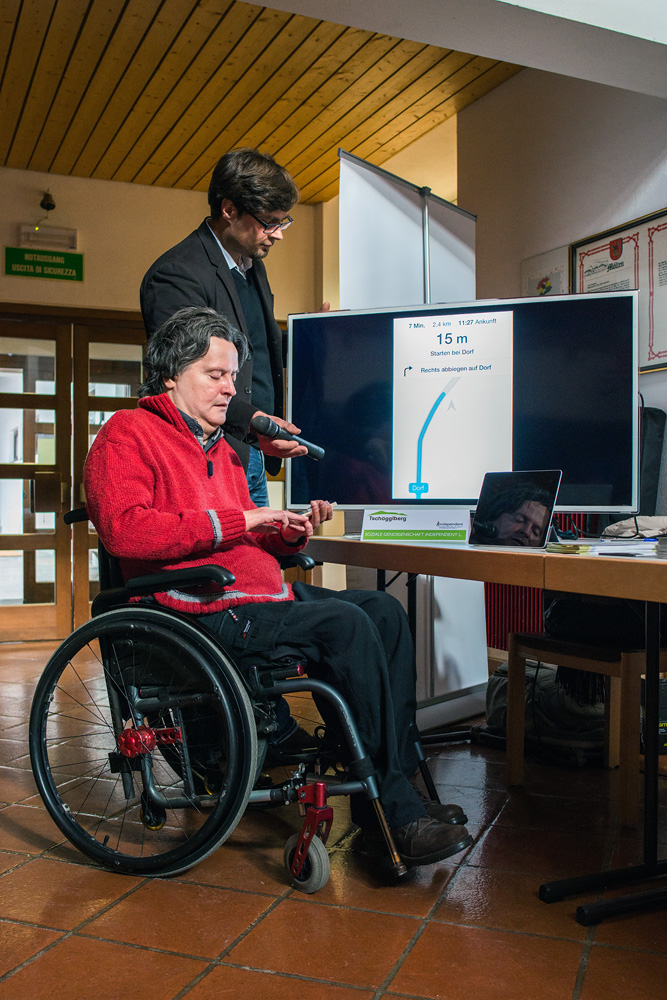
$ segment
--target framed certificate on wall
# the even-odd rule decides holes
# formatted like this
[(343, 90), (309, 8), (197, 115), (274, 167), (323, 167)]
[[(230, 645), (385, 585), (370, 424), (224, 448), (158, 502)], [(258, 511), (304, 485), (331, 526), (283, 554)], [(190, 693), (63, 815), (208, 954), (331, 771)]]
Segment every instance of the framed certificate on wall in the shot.
[(667, 209), (577, 242), (571, 245), (571, 286), (574, 292), (609, 292), (620, 290), (639, 289), (640, 372), (667, 368)]

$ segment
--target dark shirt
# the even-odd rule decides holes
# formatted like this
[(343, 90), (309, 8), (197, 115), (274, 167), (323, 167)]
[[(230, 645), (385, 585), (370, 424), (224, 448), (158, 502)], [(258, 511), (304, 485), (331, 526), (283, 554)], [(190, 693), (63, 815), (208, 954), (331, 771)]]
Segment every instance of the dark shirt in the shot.
[(221, 425), (211, 433), (206, 441), (204, 441), (204, 432), (202, 427), (197, 420), (179, 409), (178, 411), (187, 425), (206, 452), (215, 444), (223, 433)]
[(274, 413), (275, 398), (268, 342), (268, 336), (264, 314), (254, 278), (254, 267), (248, 270), (244, 278), (236, 268), (231, 271), (237, 291), (249, 334), (253, 355), (252, 386), (252, 404), (269, 415)]

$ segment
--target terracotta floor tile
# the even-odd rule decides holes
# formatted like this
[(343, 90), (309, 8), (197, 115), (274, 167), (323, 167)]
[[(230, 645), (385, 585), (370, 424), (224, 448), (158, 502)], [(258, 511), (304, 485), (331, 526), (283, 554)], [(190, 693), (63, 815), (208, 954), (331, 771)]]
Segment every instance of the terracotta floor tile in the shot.
[(27, 751), (27, 745), (25, 741), (13, 739), (3, 738), (0, 741), (0, 765), (12, 764), (17, 758), (26, 756)]
[(538, 830), (497, 826), (493, 826), (472, 849), (467, 858), (468, 863), (473, 865), (521, 872), (537, 876), (538, 882), (601, 870), (606, 866), (612, 850), (603, 835), (575, 836), (571, 830)]
[(0, 878), (0, 916), (62, 929), (72, 929), (92, 916), (130, 890), (141, 883), (140, 879), (104, 871), (100, 869), (73, 865), (37, 858), (16, 870), (8, 872)]
[(539, 763), (527, 757), (526, 762), (524, 787), (528, 792), (548, 793), (554, 795), (572, 796), (578, 799), (600, 800), (617, 799), (618, 769), (612, 769), (588, 767), (578, 768), (557, 767)]
[(361, 987), (376, 987), (380, 985), (411, 940), (419, 926), (418, 921), (409, 918), (286, 900), (279, 904), (227, 957), (231, 963), (284, 973), (298, 974)]
[(369, 991), (354, 989), (273, 974), (252, 971), (225, 966), (218, 966), (187, 994), (188, 1000), (247, 1000), (371, 1000), (374, 991)]
[[(432, 907), (456, 870), (456, 865), (445, 862), (439, 864), (410, 869), (405, 877), (395, 878), (389, 874), (382, 874), (377, 864), (360, 850), (334, 850), (330, 852), (331, 874), (328, 884), (317, 893), (315, 898), (317, 902), (402, 915), (425, 917)], [(297, 891), (292, 898), (296, 902), (307, 902), (310, 897)]]
[[(595, 944), (607, 944), (623, 948), (651, 951), (667, 954), (667, 903), (664, 908), (658, 908), (606, 919), (595, 927)], [(602, 898), (607, 899), (646, 891), (650, 892), (667, 888), (667, 881), (662, 880), (639, 882), (622, 889), (605, 891)], [(596, 900), (595, 894), (588, 894), (587, 899)]]
[(9, 805), (0, 811), (0, 850), (15, 851), (33, 854), (39, 854), (65, 839), (43, 807), (30, 807), (19, 805)]
[(3, 734), (7, 740), (24, 741), (27, 745), (28, 739), (29, 725), (27, 721), (19, 721), (15, 720), (14, 724), (4, 729)]
[(433, 760), (431, 768), (434, 781), (438, 786), (447, 785), (463, 789), (467, 787), (493, 789), (499, 791), (506, 791), (506, 777), (504, 761), (497, 761), (461, 756), (450, 756), (446, 754)]
[(271, 897), (154, 879), (85, 927), (85, 933), (99, 937), (210, 958), (216, 957), (272, 904)]
[(664, 985), (667, 980), (667, 956), (635, 952), (599, 946), (594, 944), (590, 952), (579, 1000), (650, 1000), (664, 995)]
[(389, 986), (387, 995), (405, 993), (435, 1000), (469, 1000), (486, 997), (496, 1000), (569, 1000), (574, 987), (581, 953), (581, 944), (556, 939), (431, 923), (426, 928)]
[(581, 940), (586, 936), (587, 929), (577, 923), (575, 918), (576, 902), (563, 901), (552, 904), (543, 903), (538, 896), (538, 883), (535, 876), (506, 871), (468, 866), (460, 870), (447, 889), (444, 900), (440, 902), (433, 916), (437, 920), (497, 929), (508, 930)]
[(241, 839), (227, 842), (203, 862), (178, 877), (179, 881), (269, 894), (274, 897), (286, 894), (292, 889), (283, 863), (283, 844), (267, 845), (256, 843), (250, 846)]
[(31, 927), (7, 921), (0, 921), (0, 976), (4, 975), (14, 968), (33, 956), (42, 949), (55, 941), (61, 936), (60, 932)]
[(497, 825), (543, 829), (566, 828), (576, 831), (603, 833), (616, 823), (614, 804), (593, 800), (543, 794), (527, 791), (522, 788), (512, 789), (511, 794), (495, 821)]
[(0, 800), (9, 803), (16, 803), (35, 795), (37, 789), (31, 772), (24, 769), (7, 766), (0, 766)]
[(47, 998), (51, 1000), (71, 1000), (75, 997), (93, 1000), (113, 1000), (140, 995), (143, 1000), (167, 1000), (178, 993), (206, 968), (206, 963), (188, 958), (154, 952), (149, 955), (142, 950), (110, 942), (104, 942), (72, 936), (63, 941), (0, 984), (0, 1000), (19, 1000), (23, 998)]
[(23, 854), (12, 852), (0, 852), (0, 874), (4, 873), (25, 863), (31, 859), (32, 855)]

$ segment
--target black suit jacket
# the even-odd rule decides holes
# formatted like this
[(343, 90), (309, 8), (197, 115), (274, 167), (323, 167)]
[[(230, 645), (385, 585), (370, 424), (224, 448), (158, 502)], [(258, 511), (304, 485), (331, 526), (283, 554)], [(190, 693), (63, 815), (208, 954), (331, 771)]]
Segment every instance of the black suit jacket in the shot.
[[(140, 291), (141, 310), (148, 337), (177, 310), (186, 306), (203, 305), (214, 309), (225, 316), (248, 336), (248, 330), (232, 275), (217, 241), (204, 220), (198, 229), (165, 253), (154, 263), (143, 278)], [(283, 416), (283, 371), (282, 332), (273, 315), (273, 298), (263, 262), (255, 259), (253, 269), (266, 324), (277, 415)], [(252, 403), (252, 355), (239, 372), (236, 384), (237, 393), (230, 403), (225, 430), (242, 437), (246, 435), (250, 419), (257, 409)], [(274, 475), (280, 467), (280, 459), (266, 457), (267, 469)], [(243, 461), (247, 466), (247, 449)]]

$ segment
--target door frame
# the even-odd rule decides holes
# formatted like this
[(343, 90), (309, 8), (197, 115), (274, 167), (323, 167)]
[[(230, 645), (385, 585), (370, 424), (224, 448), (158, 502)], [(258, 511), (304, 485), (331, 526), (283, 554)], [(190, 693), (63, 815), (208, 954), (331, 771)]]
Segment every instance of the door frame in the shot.
[[(20, 470), (22, 480), (32, 480), (37, 472), (60, 477), (62, 502), (56, 506), (56, 528), (53, 534), (45, 532), (0, 536), (0, 549), (31, 552), (41, 549), (56, 549), (55, 601), (51, 603), (0, 606), (0, 641), (65, 639), (75, 626), (89, 619), (88, 550), (97, 544), (96, 535), (88, 530), (87, 521), (68, 528), (61, 519), (64, 511), (82, 504), (80, 488), (83, 466), (88, 448), (88, 413), (90, 409), (112, 410), (136, 406), (136, 397), (89, 397), (88, 392), (88, 345), (90, 341), (116, 343), (144, 343), (145, 335), (140, 312), (0, 302), (0, 320), (17, 322), (23, 328), (34, 322), (36, 329), (33, 337), (39, 338), (39, 326), (49, 324), (56, 327), (56, 395), (30, 395), (30, 408), (56, 409), (56, 452), (54, 464), (21, 463)], [(17, 394), (0, 394), (2, 406), (26, 407), (25, 401)], [(16, 465), (0, 463), (0, 478), (18, 478)], [(50, 331), (42, 339), (55, 339)], [(77, 351), (77, 327), (81, 344)], [(66, 423), (68, 432), (62, 433)]]

